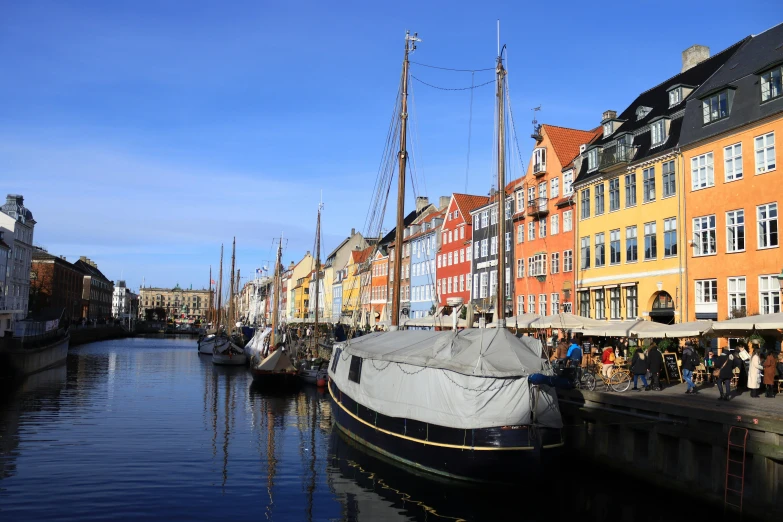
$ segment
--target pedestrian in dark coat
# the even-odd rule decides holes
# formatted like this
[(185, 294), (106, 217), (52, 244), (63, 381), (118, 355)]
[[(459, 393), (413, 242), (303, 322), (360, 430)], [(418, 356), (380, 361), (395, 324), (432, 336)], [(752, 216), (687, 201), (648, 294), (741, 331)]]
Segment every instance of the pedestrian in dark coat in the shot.
[(776, 359), (772, 352), (768, 352), (767, 356), (764, 361), (763, 366), (764, 370), (763, 371), (764, 375), (763, 380), (766, 390), (766, 397), (771, 398), (775, 396), (774, 383), (775, 385)]
[(649, 360), (646, 356), (643, 349), (638, 348), (635, 352), (631, 362), (631, 370), (634, 375), (633, 378), (633, 390), (640, 391), (637, 385), (638, 379), (641, 378), (645, 391), (649, 391), (649, 386), (645, 376), (649, 368)]
[(663, 358), (656, 344), (652, 343), (647, 351), (647, 355), (649, 362), (649, 370), (651, 374), (651, 381), (652, 389), (656, 391), (661, 391), (660, 377), (660, 373), (663, 367)]
[(733, 376), (733, 371), (735, 367), (739, 367), (742, 363), (740, 358), (726, 348), (717, 359), (715, 363), (715, 368), (719, 369), (718, 383), (718, 387), (720, 395), (719, 400), (730, 401), (730, 396), (731, 380)]

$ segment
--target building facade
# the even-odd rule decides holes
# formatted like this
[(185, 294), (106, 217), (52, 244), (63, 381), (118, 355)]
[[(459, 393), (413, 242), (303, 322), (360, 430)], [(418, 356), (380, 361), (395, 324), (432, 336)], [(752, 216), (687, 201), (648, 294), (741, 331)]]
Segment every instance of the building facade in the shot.
[(315, 267), (314, 258), (308, 250), (303, 258), (296, 264), (292, 262), (289, 266), (290, 275), (287, 281), (286, 293), (287, 297), (287, 318), (290, 320), (296, 318), (301, 319), (305, 317), (304, 296), (305, 293), (303, 285), (306, 278), (308, 282), (308, 295), (309, 293), (309, 277)]
[[(335, 310), (333, 291), (337, 285), (341, 288), (341, 284), (335, 284), (335, 279), (338, 272), (344, 269), (348, 261), (351, 251), (357, 247), (363, 249), (369, 246), (370, 242), (364, 238), (362, 234), (352, 229), (350, 235), (345, 238), (337, 247), (332, 250), (326, 258), (322, 266), (324, 294), (323, 305), (326, 312)], [(339, 312), (336, 317), (332, 315), (331, 320), (336, 321), (340, 320)], [(340, 307), (335, 308), (339, 311)]]
[(574, 282), (574, 213), (575, 205), (573, 195), (574, 168), (573, 161), (579, 154), (581, 145), (590, 142), (600, 133), (596, 131), (585, 131), (544, 124), (537, 128), (533, 136), (535, 144), (525, 177), (517, 183), (514, 192), (514, 221), (515, 260), (513, 279), (515, 283), (515, 309), (517, 315), (528, 313), (547, 315), (563, 312), (571, 314)]
[(684, 261), (680, 237), (685, 213), (679, 181), (682, 176), (679, 142), (686, 100), (694, 90), (723, 66), (736, 50), (738, 44), (710, 58), (708, 49), (696, 45), (683, 53), (683, 71), (639, 95), (619, 116), (613, 111), (605, 111), (601, 120), (602, 136), (589, 144), (577, 163), (579, 173), (575, 182), (576, 200), (575, 264), (577, 271), (577, 314), (597, 319), (634, 319), (639, 317), (669, 324), (684, 321), (683, 294), (685, 279)]
[(730, 60), (731, 67), (725, 65), (687, 99), (681, 140), (683, 177), (680, 185), (688, 215), (684, 223), (683, 245), (686, 259), (685, 314), (688, 320), (701, 319), (721, 320), (749, 315), (781, 312), (780, 284), (783, 279), (783, 255), (780, 244), (779, 223), (783, 195), (781, 169), (777, 169), (783, 126), (783, 93), (780, 43), (783, 39), (783, 24), (744, 41)]
[(436, 291), (436, 257), (440, 242), (439, 230), (442, 226), (445, 211), (437, 210), (424, 215), (408, 228), (408, 235), (406, 242), (409, 260), (410, 280), (410, 318), (423, 318), (435, 314), (439, 300)]
[(207, 322), (207, 317), (214, 295), (209, 289), (184, 289), (177, 285), (173, 288), (141, 287), (139, 295), (139, 319), (154, 320), (168, 320), (181, 324), (199, 324)]
[(471, 211), (487, 204), (490, 199), (486, 196), (482, 196), (453, 193), (447, 208), (444, 220), (440, 230), (440, 243), (436, 261), (436, 274), (437, 282), (436, 289), (439, 306), (447, 306), (447, 299), (456, 298), (461, 298), (463, 303), (469, 303), (471, 298), (471, 263), (473, 251), (472, 246), (473, 231)]
[(7, 254), (5, 285), (5, 307), (6, 325), (11, 314), (11, 324), (9, 330), (13, 330), (13, 322), (24, 319), (27, 315), (29, 306), (30, 276), (30, 270), (32, 261), (34, 229), (36, 224), (31, 211), (24, 206), (24, 197), (20, 195), (8, 194), (4, 205), (0, 206), (0, 232), (3, 232), (4, 241), (10, 248)]
[(371, 301), (371, 323), (377, 323), (388, 319), (387, 303), (388, 297), (389, 261), (388, 250), (386, 246), (379, 246), (374, 253), (372, 260)]
[(76, 321), (82, 318), (82, 295), (84, 274), (62, 256), (55, 256), (39, 248), (35, 248), (32, 255), (30, 275), (30, 311), (34, 316), (48, 309), (61, 309), (63, 319), (70, 321)]
[(336, 323), (341, 322), (343, 318), (342, 314), (343, 306), (343, 283), (346, 277), (347, 269), (343, 268), (343, 269), (334, 271), (332, 285), (332, 303), (331, 301), (332, 311), (331, 320)]
[(13, 312), (11, 311), (10, 304), (7, 304), (6, 295), (8, 291), (7, 278), (7, 269), (9, 261), (11, 257), (11, 246), (5, 242), (5, 237), (6, 231), (0, 230), (0, 337), (4, 336), (6, 331), (12, 332), (12, 326)]
[(82, 273), (82, 318), (90, 320), (109, 320), (112, 316), (112, 298), (114, 290), (114, 285), (98, 268), (97, 263), (82, 255), (79, 260), (74, 263), (74, 267)]

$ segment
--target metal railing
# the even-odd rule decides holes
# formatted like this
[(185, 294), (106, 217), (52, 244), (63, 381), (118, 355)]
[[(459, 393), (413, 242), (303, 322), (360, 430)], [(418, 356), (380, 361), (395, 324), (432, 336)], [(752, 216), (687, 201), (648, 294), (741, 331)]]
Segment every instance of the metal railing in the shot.
[(534, 175), (541, 175), (546, 173), (546, 164), (544, 163), (535, 163), (533, 166), (533, 171)]
[(544, 197), (539, 197), (528, 200), (527, 209), (528, 215), (534, 215), (539, 214), (548, 213), (548, 198)]
[(623, 143), (608, 147), (603, 149), (599, 156), (599, 168), (606, 168), (621, 163), (626, 163), (631, 161), (633, 157), (635, 149), (633, 146), (630, 146)]

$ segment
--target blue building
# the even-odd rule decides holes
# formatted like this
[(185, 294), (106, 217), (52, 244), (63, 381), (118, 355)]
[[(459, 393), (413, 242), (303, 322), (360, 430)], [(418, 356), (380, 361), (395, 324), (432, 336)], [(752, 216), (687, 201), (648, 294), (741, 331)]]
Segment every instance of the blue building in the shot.
[(444, 210), (439, 211), (434, 210), (418, 219), (405, 231), (409, 233), (405, 240), (410, 257), (410, 312), (409, 317), (412, 319), (429, 317), (437, 309), (438, 297), (435, 290), (436, 276), (436, 257), (439, 247), (440, 236), (438, 232), (443, 222)]

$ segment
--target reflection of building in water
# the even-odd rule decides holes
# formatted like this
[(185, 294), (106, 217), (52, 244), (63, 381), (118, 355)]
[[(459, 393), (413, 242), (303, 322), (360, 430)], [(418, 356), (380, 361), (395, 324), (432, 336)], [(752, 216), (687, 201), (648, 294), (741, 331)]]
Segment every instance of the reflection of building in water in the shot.
[(219, 449), (222, 465), (222, 488), (225, 488), (228, 478), (229, 445), (231, 432), (235, 427), (235, 421), (234, 414), (236, 406), (236, 385), (231, 383), (238, 375), (233, 368), (227, 368), (216, 366), (205, 372), (206, 379), (204, 393), (204, 418), (208, 424), (207, 428), (212, 431), (211, 445), (213, 458), (218, 458)]
[(19, 437), (20, 425), (24, 423), (24, 419), (28, 414), (45, 410), (50, 411), (60, 411), (60, 395), (65, 387), (67, 372), (66, 365), (57, 367), (31, 375), (20, 385), (16, 388), (11, 390), (0, 390), (0, 480), (13, 476), (16, 472), (16, 453), (20, 441)]

